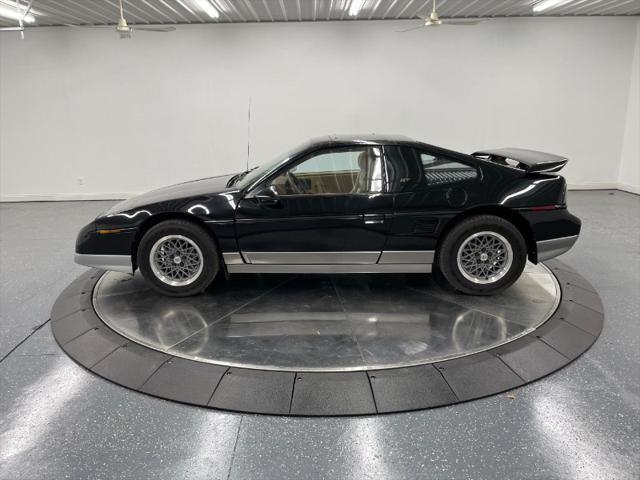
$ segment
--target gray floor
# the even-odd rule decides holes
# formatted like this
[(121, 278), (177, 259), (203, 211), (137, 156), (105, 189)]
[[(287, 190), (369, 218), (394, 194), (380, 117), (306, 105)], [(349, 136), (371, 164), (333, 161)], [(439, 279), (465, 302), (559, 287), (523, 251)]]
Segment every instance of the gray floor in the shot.
[(65, 356), (55, 344), (46, 323), (53, 300), (83, 269), (71, 263), (75, 232), (112, 202), (0, 204), (0, 479), (81, 478), (223, 478), (312, 478), (471, 478), (475, 479), (558, 478), (638, 478), (640, 474), (640, 251), (640, 197), (619, 192), (571, 192), (569, 199), (571, 210), (583, 219), (583, 234), (575, 248), (561, 259), (576, 269), (600, 291), (606, 310), (605, 326), (601, 338), (581, 359), (554, 375), (504, 395), (428, 411), (359, 418), (287, 418), (223, 413), (175, 404), (126, 390), (88, 373)]

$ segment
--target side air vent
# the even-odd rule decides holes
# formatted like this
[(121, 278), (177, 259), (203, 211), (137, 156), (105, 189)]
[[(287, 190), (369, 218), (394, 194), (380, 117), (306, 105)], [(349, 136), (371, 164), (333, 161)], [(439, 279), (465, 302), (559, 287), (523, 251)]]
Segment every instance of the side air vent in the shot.
[(429, 217), (425, 218), (421, 218), (417, 219), (414, 228), (414, 233), (421, 235), (431, 234), (435, 232), (438, 222), (437, 218)]
[(476, 178), (477, 174), (476, 170), (471, 168), (466, 168), (462, 169), (456, 168), (450, 168), (448, 169), (441, 169), (425, 170), (425, 176), (430, 186), (431, 185), (437, 185), (453, 183)]

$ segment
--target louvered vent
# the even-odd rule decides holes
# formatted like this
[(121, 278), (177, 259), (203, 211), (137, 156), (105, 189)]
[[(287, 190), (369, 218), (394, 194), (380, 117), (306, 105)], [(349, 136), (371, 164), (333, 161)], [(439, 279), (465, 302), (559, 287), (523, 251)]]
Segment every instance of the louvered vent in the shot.
[(414, 228), (414, 233), (419, 234), (431, 234), (435, 232), (438, 222), (437, 218), (420, 218), (416, 220)]
[(475, 178), (477, 174), (474, 168), (465, 168), (463, 169), (425, 169), (425, 176), (428, 181), (429, 185), (435, 185), (452, 183)]

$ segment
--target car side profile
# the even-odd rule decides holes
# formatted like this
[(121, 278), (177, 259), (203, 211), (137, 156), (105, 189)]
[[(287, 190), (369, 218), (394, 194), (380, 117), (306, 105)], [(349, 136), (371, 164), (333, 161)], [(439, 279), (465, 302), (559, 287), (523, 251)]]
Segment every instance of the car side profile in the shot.
[(566, 210), (566, 180), (555, 173), (568, 162), (564, 157), (522, 149), (496, 149), (464, 154), (398, 136), (360, 136), (331, 136), (313, 139), (272, 162), (242, 173), (202, 179), (155, 190), (122, 202), (102, 214), (81, 230), (77, 238), (75, 261), (83, 265), (129, 273), (139, 270), (152, 287), (166, 295), (185, 296), (202, 293), (218, 274), (247, 273), (429, 273), (436, 267), (453, 288), (465, 294), (482, 295), (495, 294), (516, 282), (528, 258), (533, 264), (560, 255), (572, 247), (580, 232), (581, 221)]

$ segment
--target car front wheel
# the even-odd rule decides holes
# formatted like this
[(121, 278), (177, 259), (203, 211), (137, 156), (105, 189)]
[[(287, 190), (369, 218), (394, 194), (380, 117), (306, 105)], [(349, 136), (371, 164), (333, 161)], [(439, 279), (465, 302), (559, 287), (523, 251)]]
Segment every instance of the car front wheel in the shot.
[(216, 276), (219, 270), (218, 252), (209, 234), (201, 227), (193, 223), (182, 220), (168, 220), (154, 226), (146, 232), (139, 244), (137, 255), (138, 265), (143, 276), (155, 290), (166, 295), (175, 296), (189, 296), (203, 292)]
[(525, 267), (527, 255), (526, 243), (520, 231), (510, 222), (500, 217), (489, 215), (481, 215), (464, 219), (447, 234), (438, 251), (438, 265), (441, 272), (451, 286), (462, 293), (474, 295), (491, 295), (506, 289), (518, 279)]

